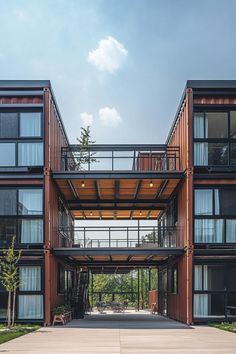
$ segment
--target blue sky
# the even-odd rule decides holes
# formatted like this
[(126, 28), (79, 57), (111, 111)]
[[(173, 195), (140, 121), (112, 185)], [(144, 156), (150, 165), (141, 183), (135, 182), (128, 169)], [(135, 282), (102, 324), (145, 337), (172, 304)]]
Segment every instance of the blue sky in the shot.
[(236, 38), (236, 1), (232, 0), (161, 0), (0, 0), (0, 79), (50, 79), (60, 108), (70, 141), (74, 143), (79, 135), (81, 125), (90, 122), (92, 126), (92, 134), (97, 143), (163, 143), (166, 138), (185, 84), (187, 79), (236, 79)]

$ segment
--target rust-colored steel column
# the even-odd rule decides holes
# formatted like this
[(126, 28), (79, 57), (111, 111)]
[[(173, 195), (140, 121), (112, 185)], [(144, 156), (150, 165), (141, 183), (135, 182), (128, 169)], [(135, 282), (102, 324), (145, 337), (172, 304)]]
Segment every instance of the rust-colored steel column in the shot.
[(187, 135), (187, 179), (186, 184), (187, 182), (187, 245), (186, 258), (187, 256), (186, 265), (186, 290), (187, 300), (186, 302), (187, 310), (186, 312), (187, 316), (186, 320), (187, 324), (191, 324), (193, 322), (192, 313), (192, 280), (193, 258), (193, 94), (192, 89), (187, 89), (186, 93), (187, 111), (187, 122), (188, 120)]
[(50, 226), (50, 169), (49, 162), (50, 164), (49, 155), (49, 151), (50, 133), (49, 128), (50, 118), (50, 93), (48, 88), (46, 87), (44, 97), (44, 246), (45, 268), (44, 275), (45, 273), (44, 285), (45, 283), (44, 303), (45, 325), (51, 325), (51, 278), (50, 280), (51, 272), (51, 264), (50, 260), (51, 246), (51, 242), (50, 235), (51, 237)]

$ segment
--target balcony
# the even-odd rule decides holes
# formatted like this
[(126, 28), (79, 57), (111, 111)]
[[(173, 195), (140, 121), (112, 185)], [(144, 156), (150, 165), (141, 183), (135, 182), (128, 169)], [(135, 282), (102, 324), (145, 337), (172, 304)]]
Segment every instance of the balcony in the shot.
[(150, 144), (140, 145), (94, 145), (96, 144), (90, 146), (88, 150), (82, 151), (79, 145), (72, 145), (62, 148), (61, 157), (62, 155), (62, 171), (78, 171), (82, 172), (89, 171), (124, 171), (141, 172), (154, 171), (158, 172), (171, 171), (178, 171), (180, 167), (179, 147), (169, 147), (165, 145), (154, 145)]
[(99, 226), (94, 227), (75, 227), (71, 228), (63, 227), (59, 227), (59, 237), (67, 239), (74, 240), (74, 244), (73, 247), (84, 248), (136, 248), (138, 247), (143, 248), (171, 248), (180, 247), (181, 245), (179, 234), (177, 228), (173, 226), (166, 227), (144, 226)]
[(112, 227), (108, 226), (106, 227), (76, 227), (72, 229), (63, 227), (59, 229), (59, 237), (62, 238), (74, 237), (75, 242), (72, 248), (55, 248), (53, 251), (54, 255), (68, 262), (74, 262), (81, 267), (85, 266), (94, 271), (103, 272), (105, 268), (106, 271), (113, 270), (117, 271), (130, 270), (136, 267), (145, 266), (145, 267), (162, 265), (166, 263), (169, 258), (179, 257), (184, 254), (184, 248), (181, 244), (180, 232), (174, 227)]

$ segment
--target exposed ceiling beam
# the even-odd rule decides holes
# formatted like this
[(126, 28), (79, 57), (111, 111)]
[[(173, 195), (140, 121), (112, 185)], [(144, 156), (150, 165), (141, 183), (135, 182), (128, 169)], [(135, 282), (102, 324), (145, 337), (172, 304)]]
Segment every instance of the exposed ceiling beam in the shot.
[(75, 187), (74, 186), (73, 182), (69, 180), (67, 180), (67, 182), (76, 200), (79, 200), (79, 196), (77, 192)]
[(152, 210), (149, 210), (147, 215), (147, 219), (149, 219), (151, 215)]
[(136, 200), (137, 198), (142, 185), (142, 180), (138, 180), (136, 184), (136, 187), (134, 195), (134, 199)]
[(99, 182), (100, 181), (96, 180), (95, 179), (94, 184), (96, 192), (96, 199), (99, 200), (101, 199), (101, 195)]
[(170, 180), (163, 180), (161, 183), (161, 184), (158, 190), (157, 191), (155, 198), (156, 199), (158, 199), (161, 195), (166, 187), (169, 181)]
[(134, 218), (133, 217), (133, 215), (134, 211), (132, 209), (130, 212), (130, 219)]
[(120, 185), (120, 181), (119, 180), (115, 180), (115, 199), (118, 200), (119, 198)]

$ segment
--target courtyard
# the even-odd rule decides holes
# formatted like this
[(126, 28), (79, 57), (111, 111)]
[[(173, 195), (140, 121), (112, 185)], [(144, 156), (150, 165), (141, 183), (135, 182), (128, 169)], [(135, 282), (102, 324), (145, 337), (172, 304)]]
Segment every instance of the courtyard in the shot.
[(103, 314), (94, 313), (81, 320), (73, 320), (65, 326), (43, 327), (37, 331), (16, 339), (4, 344), (0, 345), (0, 353), (17, 354), (43, 354), (52, 353), (63, 354), (70, 353), (93, 354), (158, 354), (184, 353), (193, 354), (219, 354), (228, 354), (235, 353), (236, 343), (236, 335), (231, 333), (206, 326), (188, 326), (179, 322), (160, 316), (152, 315), (148, 312), (144, 311), (137, 312), (127, 311), (126, 313), (120, 314), (114, 314), (110, 312)]

